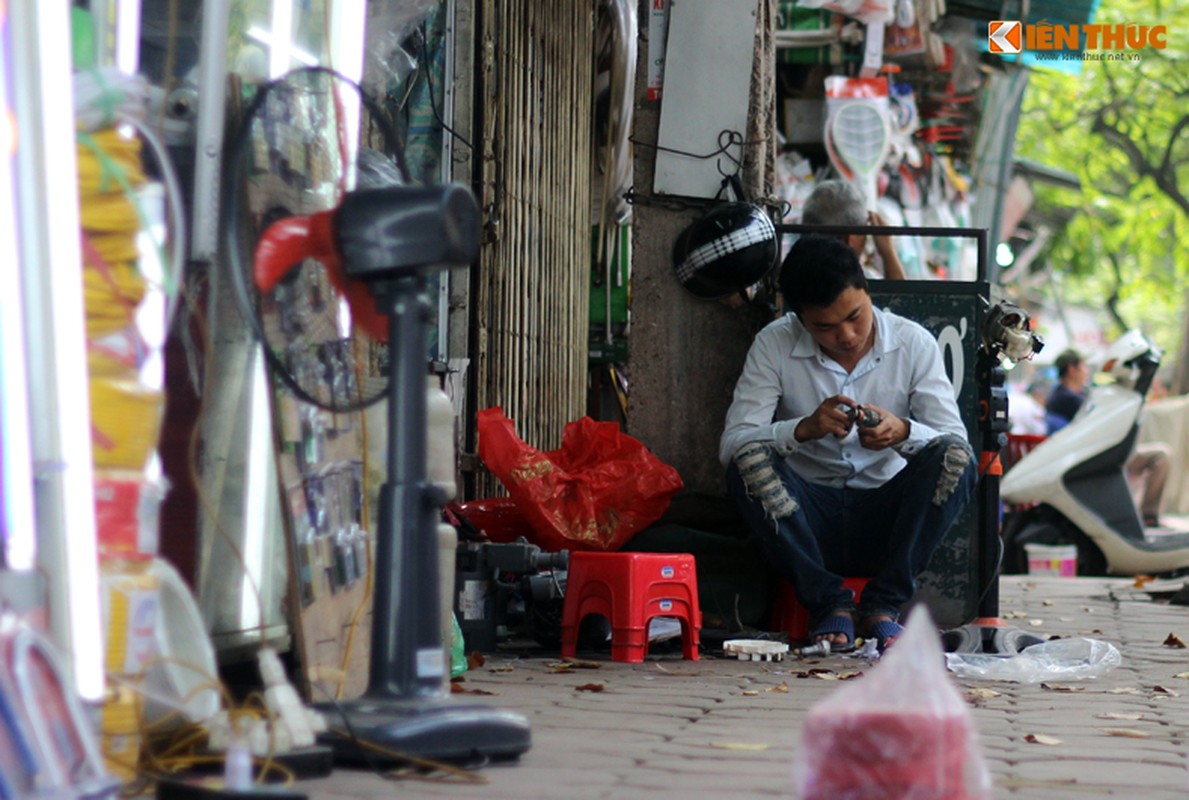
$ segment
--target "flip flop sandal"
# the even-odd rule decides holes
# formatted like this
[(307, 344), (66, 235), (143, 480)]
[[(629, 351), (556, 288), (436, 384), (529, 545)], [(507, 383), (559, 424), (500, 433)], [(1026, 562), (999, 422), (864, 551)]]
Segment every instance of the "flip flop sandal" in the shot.
[(891, 620), (880, 620), (871, 627), (870, 636), (876, 640), (878, 650), (882, 653), (887, 651), (897, 637), (904, 631), (904, 627), (898, 623)]
[(811, 642), (816, 643), (820, 637), (830, 634), (844, 634), (847, 638), (847, 643), (842, 645), (831, 644), (831, 652), (848, 652), (854, 649), (856, 636), (854, 619), (847, 613), (831, 613), (819, 621), (810, 635)]

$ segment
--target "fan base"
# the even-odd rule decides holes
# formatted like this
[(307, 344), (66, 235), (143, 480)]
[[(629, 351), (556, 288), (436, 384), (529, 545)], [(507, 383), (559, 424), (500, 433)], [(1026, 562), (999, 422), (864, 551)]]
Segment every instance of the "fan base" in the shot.
[(527, 719), (519, 714), (472, 703), (457, 703), (445, 698), (372, 698), (365, 696), (356, 700), (334, 704), (320, 704), (316, 706), (327, 718), (333, 730), (319, 737), (320, 743), (333, 747), (336, 762), (363, 763), (389, 763), (402, 761), (401, 755), (458, 764), (471, 764), (493, 760), (514, 760), (531, 747), (531, 732)]

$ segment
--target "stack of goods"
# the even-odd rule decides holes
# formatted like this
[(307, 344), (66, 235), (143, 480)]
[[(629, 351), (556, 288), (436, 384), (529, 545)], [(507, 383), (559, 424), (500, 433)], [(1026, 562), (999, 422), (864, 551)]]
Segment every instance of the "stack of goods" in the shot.
[(159, 629), (162, 603), (160, 580), (152, 568), (158, 541), (158, 507), (165, 491), (154, 457), (164, 408), (159, 346), (165, 322), (162, 288), (163, 263), (155, 239), (161, 239), (161, 187), (146, 178), (143, 150), (144, 80), (94, 68), (76, 73), (77, 127), (76, 136), (97, 531), (99, 544), (107, 672), (113, 678), (101, 722), (103, 753), (110, 773), (128, 781), (136, 776), (144, 735), (145, 707), (140, 693), (131, 689), (161, 657)]

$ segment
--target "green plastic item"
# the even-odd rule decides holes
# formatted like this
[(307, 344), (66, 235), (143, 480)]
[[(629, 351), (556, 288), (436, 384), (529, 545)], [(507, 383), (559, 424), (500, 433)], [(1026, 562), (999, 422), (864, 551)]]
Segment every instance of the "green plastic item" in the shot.
[(464, 640), (462, 631), (455, 615), (452, 614), (451, 669), (451, 678), (458, 677), (467, 671), (468, 665), (464, 647)]
[(88, 10), (77, 6), (72, 6), (71, 13), (72, 54), (74, 69), (87, 69), (95, 67), (97, 62), (94, 24), (92, 15)]

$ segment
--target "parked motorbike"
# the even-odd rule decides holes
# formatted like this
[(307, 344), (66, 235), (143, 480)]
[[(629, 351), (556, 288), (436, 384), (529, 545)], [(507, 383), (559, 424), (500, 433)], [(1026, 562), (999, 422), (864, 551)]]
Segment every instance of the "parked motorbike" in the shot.
[(1136, 446), (1142, 407), (1160, 362), (1161, 352), (1139, 331), (1129, 331), (1109, 346), (1102, 370), (1115, 378), (1113, 383), (1093, 387), (1071, 423), (1039, 443), (1003, 475), (999, 495), (1010, 510), (1005, 514), (1001, 531), (1004, 573), (1027, 572), (1026, 544), (1077, 545), (1077, 572), (1081, 575), (1167, 575), (1189, 570), (1189, 534), (1170, 534), (1145, 531), (1125, 475), (1125, 465)]

